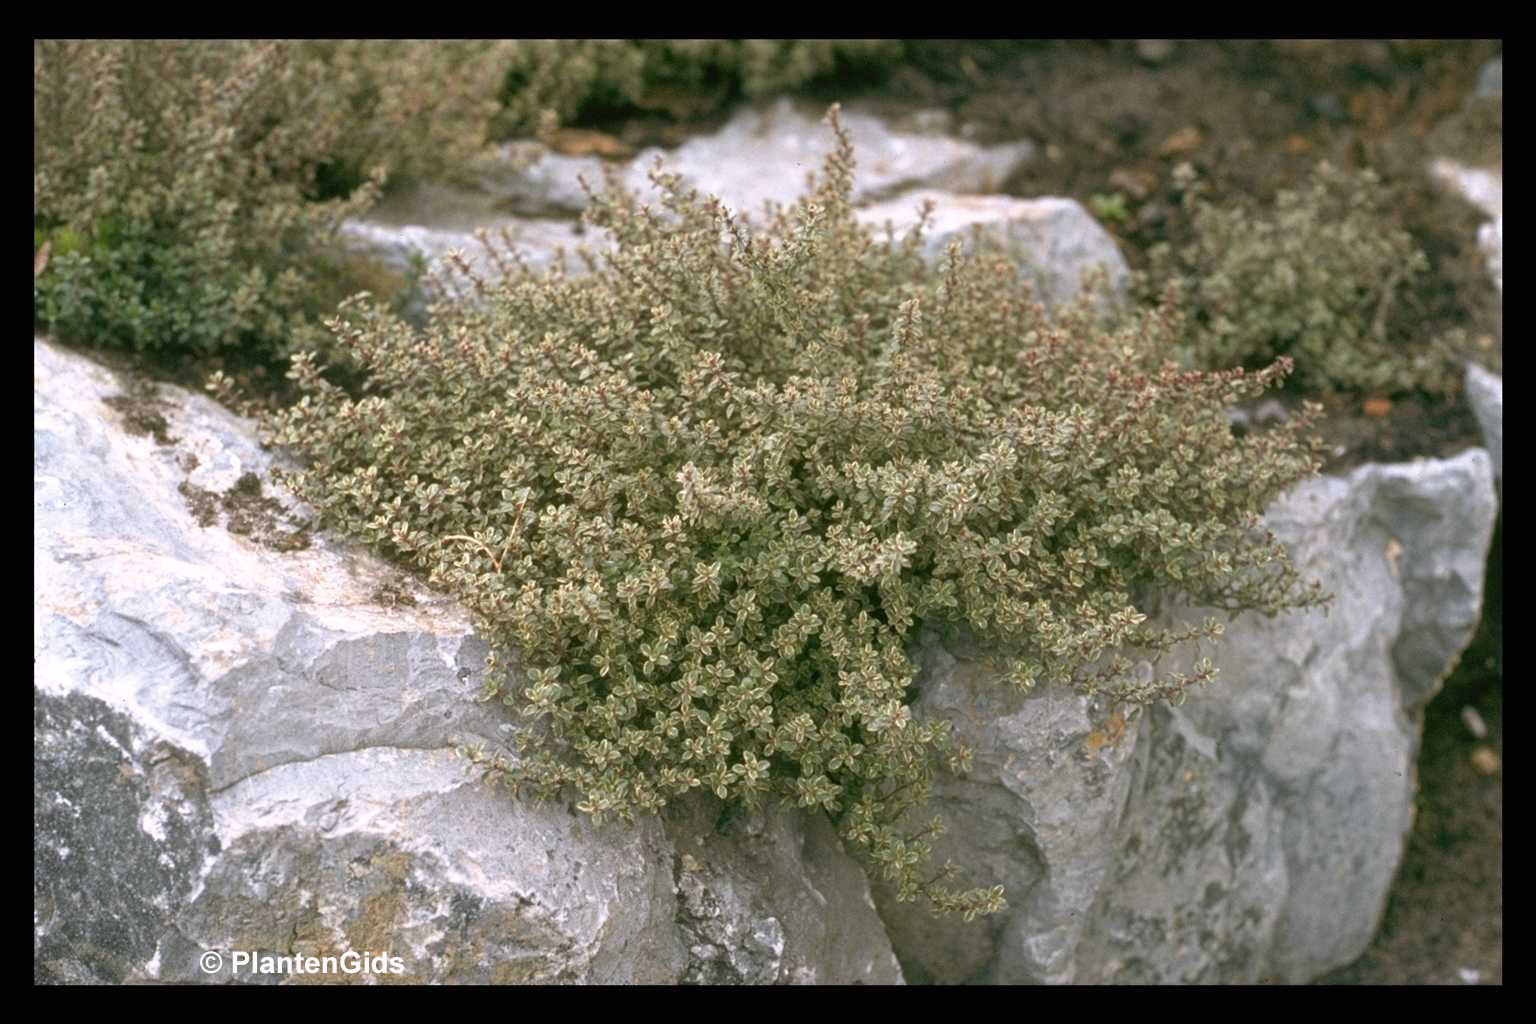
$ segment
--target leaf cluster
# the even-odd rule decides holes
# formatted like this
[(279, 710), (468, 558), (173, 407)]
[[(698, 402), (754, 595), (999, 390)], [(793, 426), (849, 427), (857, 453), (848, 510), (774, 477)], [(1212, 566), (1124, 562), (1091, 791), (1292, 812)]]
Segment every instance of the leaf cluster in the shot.
[(844, 69), (885, 67), (903, 58), (904, 44), (898, 40), (522, 40), (511, 44), (503, 93), (504, 109), (498, 119), (500, 134), (528, 134), (539, 128), (546, 110), (561, 120), (625, 111), (655, 111), (683, 117), (706, 114), (740, 98), (752, 99), (797, 88)]
[(1181, 593), (1206, 606), (1274, 612), (1320, 600), (1298, 580), (1280, 543), (1256, 528), (1266, 503), (1318, 465), (1303, 436), (1315, 409), (1270, 432), (1234, 437), (1224, 411), (1283, 378), (1285, 362), (1256, 373), (1180, 371), (1164, 355), (1183, 327), (1172, 300), (1112, 329), (1085, 303), (1051, 321), (1006, 257), (969, 257), (955, 244), (936, 271), (922, 261), (922, 229), (882, 242), (857, 223), (850, 204), (854, 154), (833, 117), (837, 144), (811, 192), (753, 225), (658, 170), (656, 207), (616, 189), (596, 199), (586, 215), (618, 243), (583, 276), (529, 270), (508, 259), (502, 281), (473, 280), (477, 302), (440, 305), (424, 328), (357, 301), (330, 323), (340, 344), (369, 372), (369, 393), (354, 398), (326, 381), (312, 355), (295, 358), (291, 373), (305, 397), (264, 424), (270, 440), (300, 452), (306, 467), (286, 477), (326, 523), (418, 568), (467, 604), (497, 651), (488, 689), (531, 721), (518, 758), (490, 760), (487, 769), (513, 783), (574, 792), (584, 812), (631, 816), (703, 788), (728, 801), (786, 800), (827, 813), (901, 895), (969, 916), (1003, 906), (1001, 889), (954, 891), (926, 867), (934, 827), (907, 833), (899, 823), (926, 799), (934, 766), (965, 767), (946, 723), (915, 720), (913, 642), (919, 622), (968, 630), (995, 650), (1011, 686), (1070, 685), (1118, 702), (1175, 698), (1209, 673), (1139, 680), (1126, 651), (1158, 652), (1219, 631), (1213, 622), (1184, 632), (1150, 628), (1137, 595)]
[(388, 173), (441, 173), (484, 144), (496, 80), (492, 45), (430, 42), (130, 41), (42, 41), (34, 43), (34, 305), (38, 326), (88, 344), (203, 355), (237, 348), (283, 355), (328, 343), (320, 318), (357, 285), (328, 243), (340, 221), (369, 207)]
[(1217, 206), (1205, 201), (1189, 166), (1179, 168), (1195, 238), (1176, 255), (1166, 247), (1153, 254), (1152, 281), (1179, 278), (1188, 297), (1189, 330), (1181, 342), (1184, 362), (1197, 368), (1260, 367), (1286, 355), (1297, 363), (1292, 386), (1314, 394), (1335, 391), (1386, 392), (1421, 390), (1440, 393), (1454, 386), (1457, 337), (1422, 338), (1409, 303), (1411, 284), (1429, 268), (1425, 255), (1392, 217), (1387, 193), (1372, 171), (1349, 172), (1323, 162), (1300, 188), (1280, 192), (1271, 208), (1258, 211), (1243, 205)]

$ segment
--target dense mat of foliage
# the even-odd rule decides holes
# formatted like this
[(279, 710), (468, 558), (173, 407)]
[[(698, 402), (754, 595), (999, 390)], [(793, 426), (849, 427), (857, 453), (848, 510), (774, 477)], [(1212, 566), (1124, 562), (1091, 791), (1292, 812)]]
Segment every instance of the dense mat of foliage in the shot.
[(758, 230), (659, 172), (660, 210), (615, 191), (595, 202), (587, 217), (612, 232), (619, 246), (585, 277), (512, 268), (473, 305), (442, 306), (424, 330), (355, 301), (332, 327), (369, 373), (373, 393), (356, 400), (322, 379), (316, 359), (297, 357), (291, 371), (306, 397), (265, 424), (270, 439), (298, 450), (307, 466), (287, 480), (329, 524), (423, 569), (467, 604), (500, 652), (490, 691), (539, 720), (518, 759), (491, 768), (510, 781), (574, 790), (586, 812), (631, 815), (702, 787), (729, 801), (781, 797), (828, 812), (902, 894), (970, 915), (1002, 906), (1001, 889), (954, 892), (925, 870), (930, 829), (909, 834), (897, 822), (924, 802), (936, 757), (964, 766), (942, 723), (914, 721), (911, 643), (919, 621), (968, 629), (995, 649), (1013, 686), (1071, 685), (1123, 702), (1175, 698), (1207, 673), (1139, 682), (1122, 650), (1158, 651), (1219, 632), (1214, 621), (1183, 633), (1150, 628), (1133, 595), (1180, 592), (1208, 606), (1272, 612), (1321, 600), (1298, 580), (1278, 542), (1256, 530), (1262, 508), (1317, 464), (1303, 437), (1316, 408), (1269, 432), (1234, 438), (1224, 410), (1280, 381), (1284, 363), (1255, 374), (1182, 372), (1163, 360), (1180, 321), (1170, 305), (1109, 331), (1081, 309), (1049, 323), (1007, 259), (964, 260), (957, 245), (937, 273), (921, 262), (919, 234), (883, 245), (858, 225), (850, 210), (852, 154), (841, 131), (817, 189)]
[(325, 344), (319, 317), (355, 287), (327, 243), (341, 219), (370, 205), (386, 173), (442, 173), (482, 146), (499, 76), (491, 44), (373, 42), (113, 41), (35, 41), (34, 48), (34, 307), (37, 326), (94, 345), (193, 354), (235, 349), (279, 353)]
[(1281, 192), (1270, 210), (1218, 207), (1203, 201), (1192, 173), (1184, 173), (1186, 201), (1193, 213), (1196, 240), (1176, 256), (1166, 250), (1154, 255), (1154, 279), (1180, 275), (1188, 295), (1191, 329), (1185, 339), (1187, 362), (1200, 368), (1259, 367), (1287, 355), (1297, 363), (1293, 385), (1308, 391), (1443, 391), (1456, 381), (1456, 338), (1420, 338), (1411, 313), (1402, 306), (1410, 283), (1429, 268), (1425, 256), (1389, 215), (1386, 193), (1372, 171), (1353, 173), (1321, 164), (1303, 188)]
[(686, 116), (707, 113), (735, 99), (759, 97), (793, 89), (833, 73), (887, 66), (903, 58), (905, 46), (900, 40), (524, 40), (511, 44), (500, 126), (504, 133), (525, 134), (536, 129), (547, 110), (563, 121), (586, 114), (635, 110), (651, 110)]

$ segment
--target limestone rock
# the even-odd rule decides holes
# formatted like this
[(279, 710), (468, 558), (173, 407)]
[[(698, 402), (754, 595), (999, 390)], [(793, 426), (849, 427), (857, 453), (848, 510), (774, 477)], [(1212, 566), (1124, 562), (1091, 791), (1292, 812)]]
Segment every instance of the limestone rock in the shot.
[(878, 228), (888, 224), (900, 235), (916, 224), (921, 203), (931, 201), (933, 210), (925, 243), (925, 253), (935, 264), (953, 239), (967, 241), (976, 229), (1005, 244), (1034, 284), (1037, 295), (1052, 309), (1069, 303), (1077, 294), (1090, 267), (1102, 267), (1114, 302), (1124, 302), (1129, 288), (1130, 269), (1113, 239), (1077, 201), (1065, 198), (1048, 197), (1024, 200), (1003, 196), (967, 196), (935, 191), (916, 191), (862, 210), (857, 214), (862, 222)]
[(1465, 392), (1480, 426), (1486, 447), (1491, 455), (1495, 480), (1502, 478), (1502, 377), (1494, 374), (1473, 363), (1468, 363), (1465, 385)]
[[(824, 112), (783, 99), (736, 113), (718, 132), (693, 138), (673, 150), (646, 149), (616, 171), (625, 185), (648, 199), (655, 194), (649, 175), (659, 157), (665, 170), (681, 175), (702, 192), (719, 197), (732, 211), (757, 216), (766, 202), (790, 203), (803, 193), (807, 174), (820, 171), (823, 159), (832, 148), (832, 134), (823, 121)], [(857, 166), (854, 203), (874, 201), (917, 187), (964, 193), (998, 191), (1008, 177), (1033, 155), (1034, 146), (1027, 142), (985, 147), (945, 134), (933, 118), (914, 118), (898, 127), (871, 113), (850, 107), (840, 117), (853, 142)], [(606, 164), (594, 157), (568, 157), (548, 152), (531, 162), (525, 147), (509, 147), (504, 169), (487, 177), (485, 187), (524, 212), (551, 215), (579, 213), (587, 201), (576, 179), (582, 174), (593, 188), (601, 188)]]
[(618, 166), (595, 156), (570, 156), (555, 152), (537, 143), (515, 142), (503, 145), (498, 151), (499, 158), (482, 177), (481, 184), (486, 193), (496, 198), (505, 209), (530, 217), (575, 217), (585, 210), (588, 200), (582, 181), (595, 191), (602, 192), (610, 169), (619, 170)]
[[(926, 637), (917, 650), (923, 670), (919, 714), (947, 716), (977, 755), (970, 779), (943, 778), (936, 803), (952, 831), (935, 844), (936, 856), (966, 867), (962, 885), (1006, 884), (1011, 909), (970, 933), (894, 906), (881, 888), (875, 892), (907, 976), (914, 981), (1189, 983), (1302, 982), (1354, 959), (1372, 939), (1412, 823), (1415, 765), (1424, 707), (1476, 628), (1495, 509), (1491, 463), (1485, 451), (1473, 450), (1452, 459), (1368, 467), (1302, 483), (1270, 507), (1266, 524), (1289, 544), (1300, 568), (1337, 596), (1331, 611), (1235, 619), (1211, 654), (1221, 674), (1181, 707), (1115, 711), (1072, 693), (1044, 691), (1025, 696), (1007, 692), (979, 652)], [(1162, 668), (1187, 670), (1195, 654), (1168, 655)], [(1204, 611), (1171, 608), (1168, 621), (1197, 620)]]
[(1434, 176), (1482, 210), (1491, 219), (1479, 228), (1478, 244), (1485, 256), (1491, 277), (1502, 294), (1502, 168), (1478, 168), (1468, 167), (1448, 159), (1437, 159), (1431, 165), (1431, 171)]
[[(339, 980), (460, 982), (898, 982), (902, 979), (858, 866), (839, 848), (826, 822), (785, 812), (763, 821), (754, 836), (718, 835), (682, 809), (664, 819), (598, 825), (562, 803), (534, 804), (488, 788), (467, 772), (461, 744), (506, 752), (506, 710), (474, 701), (486, 651), (460, 609), (348, 545), (298, 528), (304, 510), (270, 484), (252, 486), (272, 462), (247, 423), (202, 397), (166, 386), (155, 398), (83, 358), (41, 341), (34, 343), (35, 572), (34, 975), (38, 981), (277, 981), (276, 975), (233, 974), (230, 951), (303, 956), (393, 953), (405, 972), (350, 975)], [(198, 959), (208, 950), (225, 952), (223, 968), (206, 975)], [(159, 439), (124, 428), (157, 417)], [(114, 396), (126, 390), (138, 406), (127, 419)], [(697, 877), (683, 875), (684, 852), (704, 867)]]
[(1162, 39), (1137, 39), (1135, 43), (1135, 49), (1138, 57), (1147, 64), (1158, 65), (1165, 63), (1175, 52), (1176, 44), (1174, 40)]
[(1480, 71), (1474, 95), (1475, 99), (1487, 99), (1502, 98), (1502, 56), (1492, 58), (1486, 62)]
[[(514, 215), (497, 202), (493, 195), (460, 187), (428, 183), (387, 198), (364, 217), (344, 222), (339, 233), (340, 243), (358, 257), (397, 277), (407, 278), (419, 259), (422, 271), (443, 273), (448, 267), (444, 258), (450, 250), (459, 250), (478, 274), (493, 282), (497, 277), (496, 260), (476, 235), (484, 229), (498, 250), (506, 256), (507, 243), (528, 266), (538, 269), (549, 268), (565, 253), (567, 270), (577, 275), (585, 270), (577, 251), (586, 248), (598, 254), (611, 245), (607, 232), (573, 220), (537, 219)], [(426, 290), (416, 281), (407, 304), (407, 316), (420, 322), (425, 317)], [(455, 287), (465, 288), (462, 278), (450, 271), (447, 276)]]

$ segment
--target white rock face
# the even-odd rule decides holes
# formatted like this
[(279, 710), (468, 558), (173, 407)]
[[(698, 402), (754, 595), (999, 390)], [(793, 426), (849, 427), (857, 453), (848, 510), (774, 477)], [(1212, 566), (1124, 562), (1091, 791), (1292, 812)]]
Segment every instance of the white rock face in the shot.
[(1125, 302), (1131, 271), (1111, 235), (1078, 203), (1073, 199), (1050, 197), (1024, 200), (1005, 196), (968, 196), (923, 189), (858, 211), (860, 221), (877, 229), (889, 224), (899, 237), (918, 223), (921, 204), (932, 202), (930, 224), (924, 241), (926, 258), (936, 264), (951, 241), (958, 239), (969, 244), (973, 232), (981, 231), (1006, 245), (1034, 286), (1036, 294), (1050, 309), (1063, 306), (1076, 297), (1090, 268), (1102, 268), (1113, 302)]
[(1474, 95), (1475, 99), (1493, 99), (1502, 97), (1502, 56), (1488, 60), (1480, 71), (1478, 81)]
[[(547, 269), (564, 254), (568, 271), (582, 274), (585, 265), (577, 253), (584, 248), (599, 254), (612, 245), (607, 232), (573, 220), (534, 219), (511, 215), (488, 193), (429, 183), (387, 198), (364, 218), (344, 222), (339, 233), (341, 244), (392, 273), (404, 275), (410, 271), (415, 260), (420, 259), (424, 269), (441, 273), (446, 269), (446, 255), (453, 250), (461, 252), (475, 272), (491, 282), (498, 279), (496, 260), (476, 234), (483, 229), (504, 258), (510, 246), (531, 268)], [(425, 294), (418, 286), (407, 313), (418, 318), (425, 316)], [(446, 276), (457, 288), (468, 286), (451, 270)]]
[[(110, 371), (40, 340), (34, 343), (35, 978), (50, 981), (199, 981), (205, 950), (315, 956), (387, 952), (403, 958), (403, 979), (433, 982), (901, 982), (901, 976), (859, 868), (842, 850), (826, 821), (785, 811), (715, 830), (717, 807), (703, 800), (634, 826), (598, 825), (565, 805), (521, 802), (468, 776), (460, 744), (506, 749), (507, 712), (475, 701), (485, 651), (457, 606), (400, 580), (379, 561), (320, 535), (305, 550), (271, 550), (261, 537), (292, 547), (294, 502), (265, 484), (271, 507), (254, 505), (245, 473), (264, 474), (272, 459), (256, 445), (251, 426), (204, 398), (166, 386), (158, 403), (141, 398), (139, 420), (158, 415), (167, 443), (129, 433), (107, 400), (124, 389)], [(227, 527), (254, 509), (276, 521), (232, 534)], [(230, 957), (212, 977), (257, 982), (276, 979), (232, 971)], [(399, 980), (369, 974), (335, 980)]]
[[(494, 277), (494, 264), (474, 235), (482, 227), (496, 236), (505, 229), (529, 266), (546, 267), (564, 250), (572, 273), (584, 271), (576, 250), (606, 251), (612, 242), (605, 231), (584, 226), (576, 219), (588, 203), (579, 178), (600, 193), (609, 173), (649, 203), (658, 195), (649, 176), (657, 160), (706, 194), (718, 196), (733, 211), (757, 215), (766, 201), (791, 203), (805, 191), (807, 173), (818, 170), (835, 140), (820, 116), (785, 100), (741, 112), (716, 134), (694, 138), (672, 152), (652, 148), (621, 164), (548, 152), (534, 143), (505, 145), (501, 165), (485, 172), (480, 191), (431, 184), (390, 197), (365, 217), (343, 225), (342, 242), (393, 272), (406, 272), (415, 252), (436, 266), (451, 248), (463, 251), (477, 271)], [(1034, 146), (1027, 142), (985, 148), (947, 134), (948, 115), (909, 117), (907, 127), (896, 127), (871, 114), (850, 109), (841, 118), (856, 148), (855, 204), (863, 204), (915, 189), (937, 189), (953, 195), (993, 191), (1032, 156)], [(1084, 229), (1072, 214), (1042, 209), (1016, 212), (1027, 223), (1033, 218), (1051, 239), (1063, 234), (1074, 247)], [(994, 204), (976, 215), (989, 223), (1000, 215)], [(1021, 241), (1040, 242), (1040, 234), (1016, 227)], [(418, 316), (425, 308), (418, 300), (412, 307)]]
[(1467, 167), (1449, 159), (1438, 159), (1431, 164), (1433, 174), (1486, 213), (1492, 219), (1479, 228), (1478, 243), (1485, 255), (1491, 277), (1502, 294), (1502, 170)]
[[(757, 216), (766, 202), (791, 203), (804, 192), (807, 174), (820, 171), (824, 157), (833, 147), (832, 133), (823, 121), (824, 111), (783, 99), (739, 112), (715, 134), (696, 137), (670, 151), (654, 148), (644, 150), (616, 171), (625, 186), (647, 198), (655, 192), (648, 176), (659, 157), (667, 170), (681, 175), (705, 193), (717, 196), (734, 212)], [(853, 144), (857, 164), (854, 200), (857, 205), (921, 187), (960, 193), (998, 192), (1008, 177), (1032, 157), (1035, 147), (1028, 142), (986, 147), (945, 134), (948, 118), (915, 116), (906, 127), (897, 127), (870, 113), (854, 108), (843, 110), (840, 119)], [(506, 169), (488, 175), (485, 188), (526, 213), (545, 215), (578, 214), (587, 203), (577, 180), (580, 175), (595, 189), (601, 189), (606, 163), (595, 157), (568, 157), (548, 152), (523, 169), (529, 152), (525, 146), (508, 147)]]
[[(1011, 908), (979, 932), (913, 913), (877, 887), (876, 896), (910, 980), (1078, 983), (1237, 983), (1306, 981), (1358, 957), (1376, 931), (1411, 825), (1422, 708), (1454, 665), (1479, 619), (1485, 561), (1496, 511), (1488, 453), (1474, 449), (1453, 459), (1369, 467), (1300, 484), (1269, 509), (1267, 525), (1289, 543), (1299, 566), (1337, 596), (1331, 611), (1233, 620), (1212, 655), (1221, 675), (1180, 707), (1116, 714), (1073, 693), (1045, 692), (1022, 697), (1006, 690), (977, 652), (926, 638), (917, 651), (923, 670), (920, 713), (945, 716), (977, 754), (970, 779), (943, 778), (935, 804), (952, 830), (934, 849), (967, 869), (964, 884), (1006, 884)], [(1168, 669), (1189, 669), (1193, 653), (1164, 659)], [(1169, 620), (1198, 620), (1204, 612), (1177, 609)]]

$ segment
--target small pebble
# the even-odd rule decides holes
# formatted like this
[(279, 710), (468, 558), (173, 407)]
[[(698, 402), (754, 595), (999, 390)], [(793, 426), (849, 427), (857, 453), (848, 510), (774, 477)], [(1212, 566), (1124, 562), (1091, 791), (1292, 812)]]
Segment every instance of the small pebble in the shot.
[(1487, 738), (1488, 730), (1486, 724), (1476, 709), (1469, 705), (1463, 707), (1461, 713), (1462, 720), (1468, 730), (1475, 739), (1481, 740)]
[(1190, 125), (1176, 132), (1165, 140), (1159, 148), (1159, 154), (1166, 156), (1171, 156), (1191, 152), (1198, 149), (1203, 142), (1203, 135), (1197, 127)]
[(1288, 413), (1283, 404), (1275, 398), (1269, 398), (1259, 403), (1254, 409), (1252, 415), (1255, 423), (1260, 426), (1266, 426), (1286, 422), (1289, 417)]
[(1358, 57), (1364, 67), (1379, 75), (1390, 71), (1392, 60), (1391, 51), (1388, 45), (1381, 41), (1365, 42), (1360, 47)]
[(1108, 183), (1111, 187), (1125, 192), (1138, 201), (1144, 199), (1156, 188), (1157, 180), (1155, 176), (1145, 171), (1122, 168), (1115, 168), (1108, 177)]
[(946, 134), (950, 131), (952, 120), (950, 112), (943, 110), (925, 110), (912, 113), (901, 126), (907, 130), (917, 134)]
[(1481, 972), (1473, 968), (1459, 968), (1458, 974), (1462, 982), (1466, 984), (1473, 985), (1478, 984), (1481, 980)]
[(1147, 63), (1155, 65), (1163, 63), (1171, 57), (1174, 51), (1175, 45), (1173, 40), (1161, 39), (1141, 39), (1136, 41), (1136, 50), (1138, 57)]
[(1138, 222), (1143, 229), (1153, 229), (1164, 223), (1168, 217), (1168, 208), (1160, 202), (1152, 201), (1141, 206), (1137, 214)]
[(1471, 754), (1471, 762), (1477, 771), (1486, 776), (1492, 776), (1500, 770), (1500, 760), (1497, 754), (1490, 748), (1486, 746), (1477, 746)]
[(1502, 98), (1502, 56), (1490, 59), (1483, 67), (1479, 75), (1478, 81), (1474, 95), (1476, 99)]
[(1336, 123), (1341, 123), (1348, 120), (1348, 116), (1338, 98), (1331, 93), (1324, 92), (1311, 95), (1307, 102), (1308, 110), (1313, 116)]

